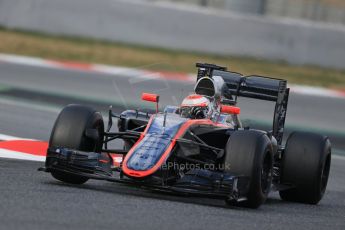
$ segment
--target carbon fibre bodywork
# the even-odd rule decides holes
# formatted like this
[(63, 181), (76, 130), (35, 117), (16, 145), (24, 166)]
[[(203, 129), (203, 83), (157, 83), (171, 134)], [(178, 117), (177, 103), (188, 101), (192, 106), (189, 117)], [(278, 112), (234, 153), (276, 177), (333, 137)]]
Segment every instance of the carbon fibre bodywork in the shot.
[[(82, 151), (61, 146), (50, 146), (47, 152), (46, 166), (40, 170), (48, 172), (58, 172), (92, 179), (96, 179), (129, 184), (155, 190), (186, 194), (203, 195), (238, 202), (246, 200), (252, 188), (251, 182), (254, 168), (263, 167), (257, 174), (256, 180), (268, 187), (259, 192), (268, 194), (273, 183), (273, 189), (280, 190), (284, 186), (292, 186), (280, 183), (282, 154), (284, 150), (282, 143), (289, 91), (284, 80), (267, 78), (256, 76), (244, 77), (240, 74), (227, 71), (222, 67), (206, 64), (200, 64), (195, 92), (209, 98), (211, 111), (207, 117), (200, 119), (185, 117), (179, 112), (179, 107), (169, 106), (162, 113), (149, 111), (127, 110), (120, 114), (115, 114), (109, 108), (108, 127), (103, 134), (96, 130), (88, 127), (82, 135), (87, 139), (94, 142), (103, 141), (103, 149), (99, 152)], [(248, 160), (248, 172), (242, 173), (236, 173), (227, 167), (227, 160), (229, 145), (232, 136), (247, 131), (243, 128), (238, 116), (240, 109), (236, 105), (238, 96), (246, 97), (276, 102), (275, 108), (272, 131), (249, 130), (253, 135), (247, 137), (258, 138), (251, 142), (254, 146), (258, 140), (265, 144), (267, 151), (257, 147)], [(110, 149), (107, 143), (120, 138), (124, 143), (123, 148), (117, 149)], [(158, 107), (159, 95), (145, 94), (145, 98), (152, 102), (156, 102)], [(240, 145), (229, 152), (233, 155), (246, 144), (247, 139), (243, 139)], [(110, 132), (113, 125), (113, 118), (117, 118), (118, 132)], [(113, 154), (122, 155), (122, 160), (119, 165), (114, 161)], [(260, 156), (269, 156), (259, 161), (253, 154), (260, 150)], [(265, 202), (263, 198), (259, 203)]]
[(131, 150), (130, 154), (127, 158), (126, 163), (126, 167), (133, 170), (138, 171), (145, 171), (150, 169), (157, 164), (159, 160), (167, 149), (172, 143), (175, 136), (179, 130), (182, 125), (188, 120), (186, 119), (174, 114), (160, 114), (152, 118), (152, 121), (145, 135), (135, 147)]
[[(245, 190), (247, 186), (248, 178), (216, 170), (224, 153), (222, 149), (210, 146), (204, 142), (197, 141), (191, 136), (193, 132), (197, 132), (199, 136), (212, 134), (228, 136), (234, 129), (230, 126), (208, 120), (192, 120), (181, 117), (173, 113), (163, 113), (150, 116), (145, 129), (141, 134), (130, 140), (137, 140), (128, 151), (123, 151), (124, 159), (120, 167), (114, 167), (113, 157), (107, 152), (122, 152), (118, 150), (104, 149), (103, 154), (75, 150), (61, 147), (49, 148), (47, 154), (46, 167), (40, 169), (47, 172), (56, 171), (64, 172), (89, 178), (129, 184), (161, 191), (198, 195), (237, 201), (244, 198)], [(139, 118), (136, 111), (125, 111), (122, 115), (122, 124), (138, 123), (135, 119), (143, 121), (143, 117)], [(140, 115), (146, 116), (144, 113)]]

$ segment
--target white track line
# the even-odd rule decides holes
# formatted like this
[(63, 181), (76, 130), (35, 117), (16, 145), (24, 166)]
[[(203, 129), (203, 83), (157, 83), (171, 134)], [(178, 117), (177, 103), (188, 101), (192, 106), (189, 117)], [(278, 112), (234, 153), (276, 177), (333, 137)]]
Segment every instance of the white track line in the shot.
[[(0, 54), (0, 61), (16, 64), (40, 67), (61, 69), (68, 70), (77, 70), (91, 72), (95, 72), (107, 74), (124, 76), (129, 77), (138, 78), (161, 79), (167, 79), (174, 80), (171, 76), (169, 78), (170, 73), (147, 71), (142, 69), (138, 69), (125, 67), (104, 65), (98, 64), (87, 64), (76, 65), (71, 62), (70, 65), (66, 62), (56, 61), (33, 57), (21, 56), (9, 54)], [(343, 99), (345, 98), (345, 93), (344, 91), (328, 89), (319, 87), (315, 87), (299, 85), (289, 84), (292, 92), (298, 94), (326, 97), (340, 98)], [(190, 74), (185, 74), (181, 73), (183, 74), (178, 74), (183, 78), (177, 78), (176, 80), (183, 81), (195, 81), (195, 76)]]
[(326, 97), (341, 98), (345, 98), (345, 92), (334, 90), (318, 87), (305, 86), (289, 84), (290, 89), (291, 87), (291, 92), (292, 92), (300, 94), (315, 96)]
[[(6, 158), (17, 159), (35, 161), (45, 161), (46, 156), (36, 156), (31, 154), (20, 152), (4, 149), (0, 148), (0, 158)], [(18, 137), (2, 134), (0, 134), (0, 140), (4, 141), (19, 140), (24, 140), (35, 141), (34, 139), (30, 139)], [(338, 155), (332, 154), (332, 159), (339, 160), (345, 160), (345, 156)], [(120, 158), (118, 159), (115, 160), (117, 161), (121, 161)]]
[[(44, 162), (46, 158), (45, 156), (36, 156), (31, 154), (9, 150), (0, 148), (0, 158), (16, 159), (23, 160), (35, 161)], [(337, 160), (341, 160), (345, 161), (345, 157), (343, 156), (336, 155), (332, 155), (332, 159)], [(114, 160), (119, 163), (120, 162), (122, 161), (122, 158), (119, 157), (115, 157)]]
[(0, 148), (0, 158), (15, 159), (23, 160), (34, 161), (44, 162), (46, 158), (45, 156), (37, 156), (30, 154), (19, 152), (14, 151)]
[(0, 140), (5, 141), (20, 140), (25, 140), (34, 141), (38, 141), (34, 139), (24, 138), (13, 136), (2, 134), (0, 134)]
[[(22, 160), (37, 161), (44, 162), (46, 157), (44, 156), (38, 156), (27, 153), (19, 152), (6, 149), (0, 148), (0, 158), (18, 159)], [(38, 141), (34, 139), (24, 138), (8, 135), (4, 134), (0, 134), (0, 141), (12, 141), (19, 140), (36, 141)]]

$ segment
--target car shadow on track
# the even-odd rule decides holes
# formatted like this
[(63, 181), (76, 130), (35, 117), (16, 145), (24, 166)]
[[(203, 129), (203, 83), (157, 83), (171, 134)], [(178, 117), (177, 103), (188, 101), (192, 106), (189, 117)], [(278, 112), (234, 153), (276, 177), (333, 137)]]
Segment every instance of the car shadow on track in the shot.
[[(151, 199), (155, 199), (176, 202), (183, 203), (187, 203), (206, 206), (211, 207), (227, 209), (238, 210), (254, 210), (248, 208), (226, 205), (224, 200), (218, 199), (212, 199), (203, 197), (183, 195), (184, 194), (174, 194), (166, 192), (152, 191), (145, 189), (137, 187), (120, 184), (116, 184), (107, 182), (88, 183), (81, 185), (72, 185), (57, 181), (43, 182), (52, 186), (57, 186), (70, 187), (96, 192), (101, 192), (115, 194), (125, 196), (130, 196)], [(265, 204), (276, 206), (275, 205), (289, 204), (288, 203), (276, 198), (269, 198)]]

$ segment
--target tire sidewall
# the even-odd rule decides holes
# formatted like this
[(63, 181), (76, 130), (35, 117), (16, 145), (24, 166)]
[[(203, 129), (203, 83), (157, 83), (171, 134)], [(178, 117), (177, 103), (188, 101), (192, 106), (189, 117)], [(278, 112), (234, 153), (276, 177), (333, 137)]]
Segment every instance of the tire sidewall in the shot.
[(270, 146), (269, 144), (264, 147), (259, 146), (256, 148), (258, 148), (256, 156), (257, 159), (255, 160), (254, 169), (251, 176), (250, 185), (248, 193), (248, 202), (255, 207), (257, 207), (266, 201), (267, 198), (270, 190), (271, 189), (267, 187), (265, 192), (263, 192), (262, 184), (261, 182), (262, 176), (261, 171), (263, 167), (264, 160), (266, 156), (270, 158), (270, 169), (271, 167), (270, 174), (270, 178), (268, 183), (270, 188), (272, 181), (273, 159), (271, 144)]
[[(100, 113), (89, 107), (78, 105), (67, 105), (60, 113), (56, 121), (52, 130), (49, 142), (49, 147), (63, 147), (77, 150), (95, 152), (101, 152), (103, 144), (104, 132), (104, 126), (103, 119)], [(51, 173), (54, 178), (61, 181), (73, 184), (82, 184), (86, 182), (88, 178), (76, 175), (53, 170)], [(94, 128), (98, 129), (99, 136), (99, 140), (93, 140), (85, 136), (86, 129), (92, 129)], [(46, 166), (50, 166), (50, 163), (47, 156)]]
[[(72, 148), (77, 150), (86, 151), (91, 151), (100, 152), (102, 148), (104, 132), (104, 126), (103, 119), (100, 113), (89, 107), (84, 106), (80, 105), (76, 105), (72, 104), (65, 107), (60, 113), (53, 127), (49, 141), (49, 147), (61, 147)], [(89, 128), (96, 128), (97, 125), (98, 127), (100, 138), (97, 143), (93, 143), (93, 141), (85, 136), (85, 130)], [(71, 116), (73, 120), (70, 121)]]
[(328, 137), (316, 134), (305, 132), (293, 132), (287, 140), (285, 151), (282, 159), (281, 178), (281, 183), (291, 185), (294, 187), (286, 190), (280, 191), (281, 198), (285, 200), (305, 203), (316, 204), (321, 200), (325, 192), (329, 174), (329, 170), (324, 188), (322, 188), (321, 182), (325, 167), (327, 160), (331, 161), (331, 144)]
[[(249, 181), (246, 191), (243, 191), (246, 193), (247, 201), (238, 204), (240, 205), (252, 208), (256, 208), (266, 201), (272, 181), (273, 159), (273, 149), (272, 144), (268, 136), (264, 132), (253, 130), (249, 130), (247, 131), (237, 131), (231, 135), (226, 146), (226, 153), (224, 161), (225, 164), (230, 164), (230, 168), (228, 172), (236, 175), (248, 177)], [(263, 162), (266, 156), (269, 158), (270, 177), (268, 183), (268, 187), (265, 192), (262, 192), (261, 175), (261, 171), (263, 166)]]

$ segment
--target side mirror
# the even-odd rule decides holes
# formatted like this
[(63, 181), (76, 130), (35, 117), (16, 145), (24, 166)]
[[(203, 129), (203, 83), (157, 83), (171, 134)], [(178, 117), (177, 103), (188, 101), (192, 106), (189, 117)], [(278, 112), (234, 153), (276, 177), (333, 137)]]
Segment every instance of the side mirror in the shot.
[(142, 95), (141, 99), (145, 101), (153, 102), (158, 103), (159, 101), (159, 95), (155, 94), (146, 93), (142, 93)]
[(231, 114), (235, 114), (236, 115), (240, 114), (240, 108), (235, 106), (223, 105), (221, 105), (220, 110), (221, 113)]
[(152, 102), (156, 103), (156, 113), (158, 113), (158, 107), (159, 99), (159, 95), (155, 94), (146, 93), (142, 93), (141, 99), (145, 101)]

